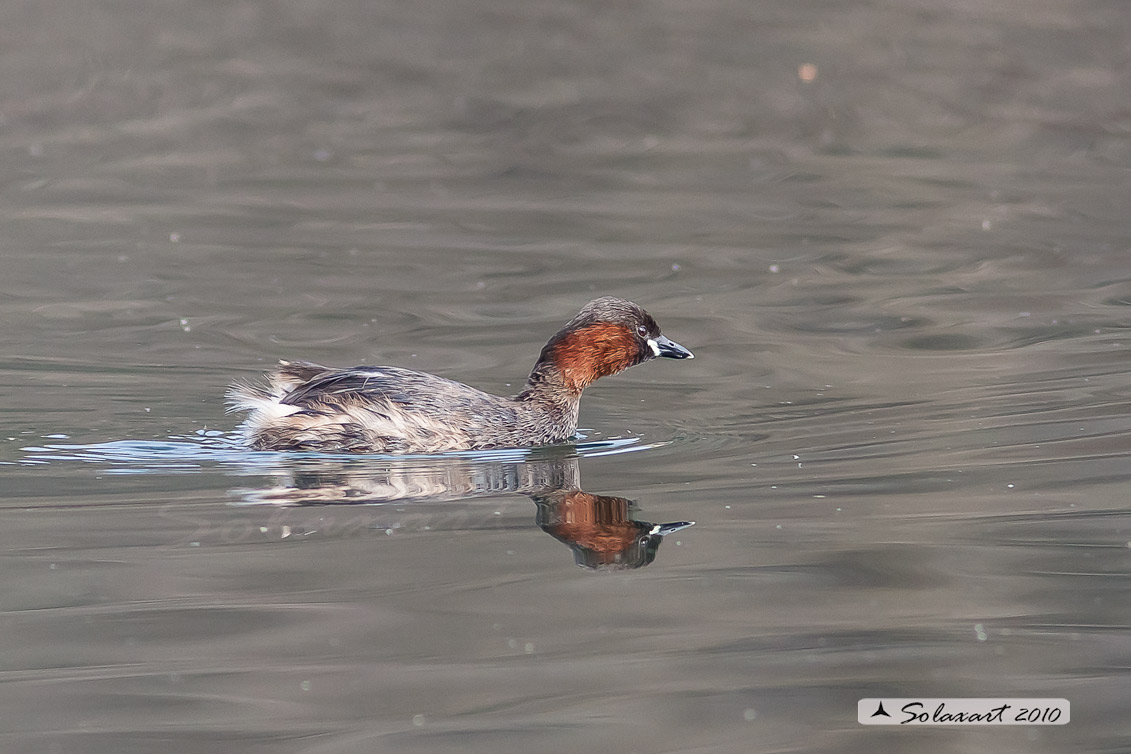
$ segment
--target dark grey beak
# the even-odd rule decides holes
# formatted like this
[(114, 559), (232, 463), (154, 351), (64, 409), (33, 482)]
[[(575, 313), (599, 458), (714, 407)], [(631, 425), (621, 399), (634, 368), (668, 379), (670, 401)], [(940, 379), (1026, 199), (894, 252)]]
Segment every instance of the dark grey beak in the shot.
[(649, 533), (651, 535), (665, 536), (693, 526), (695, 522), (684, 521), (682, 522), (674, 522), (654, 525), (652, 529)]
[(649, 339), (649, 344), (653, 349), (657, 357), (663, 357), (677, 359), (690, 359), (694, 358), (693, 353), (679, 344), (662, 335), (660, 335), (653, 339)]

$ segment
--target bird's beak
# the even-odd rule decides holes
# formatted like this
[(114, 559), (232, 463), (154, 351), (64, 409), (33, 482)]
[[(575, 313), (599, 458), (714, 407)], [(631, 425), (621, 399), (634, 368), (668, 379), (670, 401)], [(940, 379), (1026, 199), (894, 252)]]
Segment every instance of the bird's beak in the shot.
[(693, 526), (696, 522), (683, 521), (681, 522), (674, 522), (654, 525), (652, 529), (649, 533), (651, 535), (665, 536)]
[(657, 357), (663, 357), (677, 359), (690, 359), (694, 358), (693, 353), (679, 344), (662, 335), (660, 335), (653, 339), (648, 339), (648, 343)]

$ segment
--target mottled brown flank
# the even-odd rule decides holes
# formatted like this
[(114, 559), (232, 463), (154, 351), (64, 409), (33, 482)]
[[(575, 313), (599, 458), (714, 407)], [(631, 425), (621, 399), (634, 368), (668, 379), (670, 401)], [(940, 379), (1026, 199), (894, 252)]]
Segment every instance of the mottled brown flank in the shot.
[(569, 391), (578, 395), (597, 378), (616, 374), (640, 362), (640, 348), (634, 333), (624, 325), (605, 322), (598, 322), (563, 334), (553, 347), (552, 359)]

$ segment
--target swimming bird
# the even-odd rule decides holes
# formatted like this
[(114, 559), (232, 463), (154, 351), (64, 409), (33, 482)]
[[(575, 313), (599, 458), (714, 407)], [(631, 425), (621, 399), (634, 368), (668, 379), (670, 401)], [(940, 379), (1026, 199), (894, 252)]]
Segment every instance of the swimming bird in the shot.
[(584, 389), (596, 380), (658, 357), (677, 359), (693, 359), (692, 352), (664, 336), (654, 319), (642, 307), (620, 298), (602, 297), (589, 302), (545, 344), (520, 393), (513, 397), (497, 396), (433, 374), (391, 366), (363, 366), (335, 369), (304, 361), (282, 361), (264, 384), (236, 383), (227, 390), (229, 412), (250, 411), (239, 431), (246, 444), (254, 449), (362, 453), (431, 453), (456, 450), (529, 447), (566, 441), (576, 435), (580, 397)]

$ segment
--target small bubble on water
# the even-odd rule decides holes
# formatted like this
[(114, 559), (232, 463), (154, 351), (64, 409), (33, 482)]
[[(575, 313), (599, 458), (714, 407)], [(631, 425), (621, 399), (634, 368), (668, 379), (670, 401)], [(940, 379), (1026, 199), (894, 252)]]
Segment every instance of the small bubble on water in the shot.
[(422, 714), (415, 714), (412, 719), (412, 723), (414, 727), (423, 727), (426, 723), (426, 717)]

